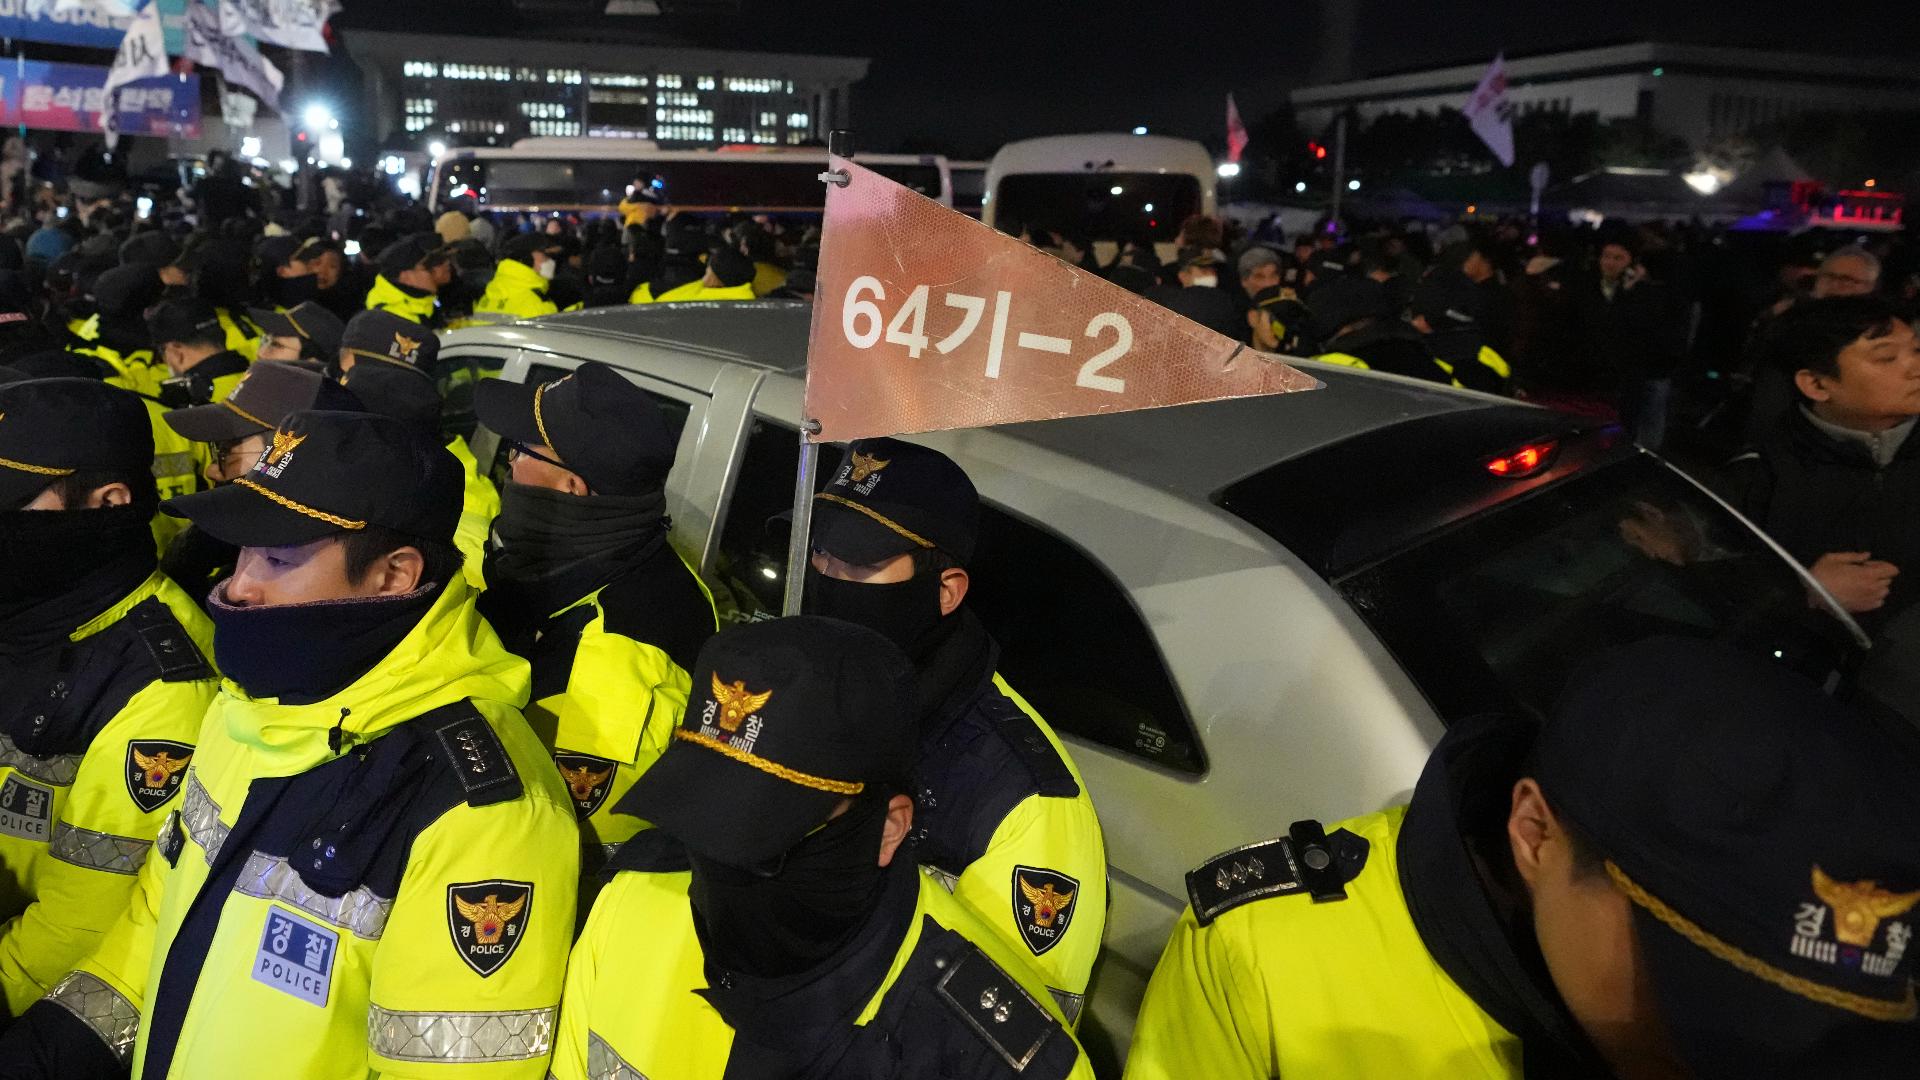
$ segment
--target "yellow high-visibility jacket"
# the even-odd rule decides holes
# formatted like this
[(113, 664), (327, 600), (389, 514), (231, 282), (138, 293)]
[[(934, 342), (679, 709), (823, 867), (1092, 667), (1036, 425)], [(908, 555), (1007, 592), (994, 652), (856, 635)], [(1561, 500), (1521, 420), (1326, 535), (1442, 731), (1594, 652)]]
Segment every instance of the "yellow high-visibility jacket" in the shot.
[(454, 543), (463, 556), (463, 577), (477, 590), (485, 587), (483, 569), (484, 555), (492, 521), (500, 512), (500, 497), (492, 481), (483, 473), (464, 437), (456, 436), (447, 443), (447, 449), (461, 462), (464, 484), (462, 513), (455, 532)]
[(392, 282), (383, 275), (376, 275), (374, 282), (367, 295), (365, 305), (366, 310), (384, 310), (413, 322), (429, 326), (433, 325), (436, 317), (437, 299), (432, 293), (418, 295), (408, 292)]
[(547, 295), (549, 284), (533, 267), (514, 259), (504, 259), (499, 262), (483, 296), (474, 305), (476, 315), (488, 314), (522, 319), (555, 313), (560, 309)]
[(55, 685), (47, 688), (53, 724), (41, 744), (0, 735), (0, 918), (0, 984), (8, 1014), (16, 1017), (87, 956), (127, 909), (136, 879), (163, 821), (178, 804), (183, 771), (192, 759), (203, 716), (218, 688), (218, 676), (205, 658), (211, 654), (212, 625), (190, 598), (157, 570), (138, 587), (72, 633)]

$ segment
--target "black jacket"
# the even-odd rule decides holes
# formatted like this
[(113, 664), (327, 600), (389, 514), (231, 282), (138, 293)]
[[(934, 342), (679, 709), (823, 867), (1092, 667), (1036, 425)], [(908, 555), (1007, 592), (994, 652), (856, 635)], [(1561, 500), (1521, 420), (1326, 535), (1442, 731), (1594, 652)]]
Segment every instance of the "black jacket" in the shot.
[(1808, 566), (1829, 552), (1866, 552), (1901, 569), (1885, 607), (1860, 619), (1870, 633), (1920, 597), (1920, 434), (1910, 435), (1890, 464), (1880, 468), (1864, 445), (1832, 437), (1816, 427), (1799, 406), (1788, 410), (1755, 448), (1734, 458), (1723, 471), (1720, 487), (1730, 502), (1782, 545), (1795, 558)]
[(1643, 281), (1631, 288), (1618, 288), (1610, 300), (1605, 294), (1597, 277), (1589, 277), (1578, 286), (1574, 298), (1575, 321), (1586, 355), (1585, 369), (1605, 384), (1590, 389), (1616, 390), (1635, 381), (1667, 377), (1680, 365), (1684, 348), (1684, 323), (1667, 290), (1659, 282)]

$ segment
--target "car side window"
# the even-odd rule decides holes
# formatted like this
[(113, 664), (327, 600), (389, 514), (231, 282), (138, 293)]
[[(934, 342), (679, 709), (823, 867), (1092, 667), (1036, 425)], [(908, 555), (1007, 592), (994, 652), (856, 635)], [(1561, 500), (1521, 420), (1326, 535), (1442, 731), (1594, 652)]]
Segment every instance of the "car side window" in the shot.
[(968, 601), (1001, 646), (1000, 673), (1055, 729), (1179, 772), (1201, 774), (1206, 768), (1205, 754), (1148, 627), (1123, 588), (1093, 559), (1058, 534), (988, 505), (982, 506), (980, 540), (970, 570)]
[(432, 373), (442, 399), (442, 432), (448, 436), (457, 435), (470, 441), (478, 424), (473, 405), (475, 388), (484, 379), (498, 376), (505, 365), (505, 356), (475, 351), (463, 351), (455, 356), (440, 358)]
[[(658, 393), (642, 387), (643, 392), (659, 407), (674, 442), (677, 446), (689, 418), (692, 406), (689, 402)], [(511, 473), (509, 462), (510, 445), (502, 438), (489, 468), (489, 474), (497, 487), (507, 483)], [(571, 369), (552, 365), (534, 364), (529, 366), (525, 382), (529, 385), (553, 381), (569, 374)]]
[[(1089, 556), (1053, 532), (987, 504), (982, 507), (980, 542), (970, 570), (972, 582), (967, 601), (1001, 645), (1000, 673), (1056, 729), (1180, 772), (1204, 773), (1205, 755), (1149, 629), (1121, 586)], [(716, 599), (726, 619), (741, 621), (778, 617), (784, 597), (788, 532), (769, 520), (791, 507), (799, 438), (795, 428), (756, 419), (749, 434), (733, 494), (727, 505), (715, 567)], [(823, 487), (836, 451), (824, 446), (815, 487)]]

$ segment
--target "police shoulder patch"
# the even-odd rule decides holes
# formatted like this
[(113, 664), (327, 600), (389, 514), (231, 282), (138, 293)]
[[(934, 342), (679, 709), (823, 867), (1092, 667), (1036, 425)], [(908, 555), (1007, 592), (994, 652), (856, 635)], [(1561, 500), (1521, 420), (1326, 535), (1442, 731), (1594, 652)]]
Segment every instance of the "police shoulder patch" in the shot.
[(552, 757), (568, 787), (578, 820), (584, 820), (588, 818), (604, 804), (612, 786), (618, 763), (609, 759), (557, 750)]
[(1050, 1039), (1060, 1037), (1061, 1024), (1025, 991), (1024, 987), (983, 952), (969, 943), (968, 947), (952, 960), (936, 985), (936, 992), (979, 1038), (992, 1047), (1015, 1073), (1021, 1073), (1033, 1062)]
[(1307, 820), (1294, 823), (1287, 836), (1235, 848), (1217, 855), (1188, 874), (1186, 880), (1191, 906), (1199, 926), (1207, 926), (1220, 915), (1246, 903), (1270, 897), (1306, 892), (1317, 902), (1346, 899), (1345, 884), (1357, 876), (1364, 866), (1369, 850), (1368, 841), (1342, 828), (1329, 837), (1319, 822)]
[(494, 879), (448, 885), (448, 920), (454, 946), (463, 961), (483, 978), (490, 976), (505, 964), (517, 947), (529, 922), (533, 884), (528, 882)]
[(1081, 884), (1074, 878), (1051, 870), (1017, 865), (1012, 872), (1011, 896), (1015, 920), (1023, 941), (1036, 957), (1046, 953), (1063, 939), (1075, 912)]
[(164, 804), (179, 791), (194, 752), (194, 745), (168, 740), (134, 740), (129, 742), (124, 767), (127, 788), (132, 799), (142, 812), (150, 813)]

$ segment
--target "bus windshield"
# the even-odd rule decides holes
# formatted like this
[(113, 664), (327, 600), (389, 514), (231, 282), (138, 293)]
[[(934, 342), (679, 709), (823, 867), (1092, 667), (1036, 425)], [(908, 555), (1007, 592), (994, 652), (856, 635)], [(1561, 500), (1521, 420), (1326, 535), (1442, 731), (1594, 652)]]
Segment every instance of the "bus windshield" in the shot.
[(1096, 241), (1173, 241), (1184, 219), (1200, 211), (1202, 201), (1199, 183), (1192, 175), (1169, 173), (1096, 172), (1011, 174), (1002, 178), (993, 194), (995, 227), (1014, 236), (1035, 229)]
[[(609, 211), (628, 195), (630, 184), (645, 183), (661, 203), (691, 211), (798, 212), (820, 213), (824, 207), (825, 187), (818, 178), (826, 162), (792, 158), (770, 159), (741, 156), (704, 159), (577, 160), (558, 158), (468, 158), (451, 161), (442, 169), (438, 198), (472, 198), (480, 209), (500, 211), (546, 210)], [(941, 173), (936, 163), (872, 163), (869, 168), (932, 199), (941, 197)]]

